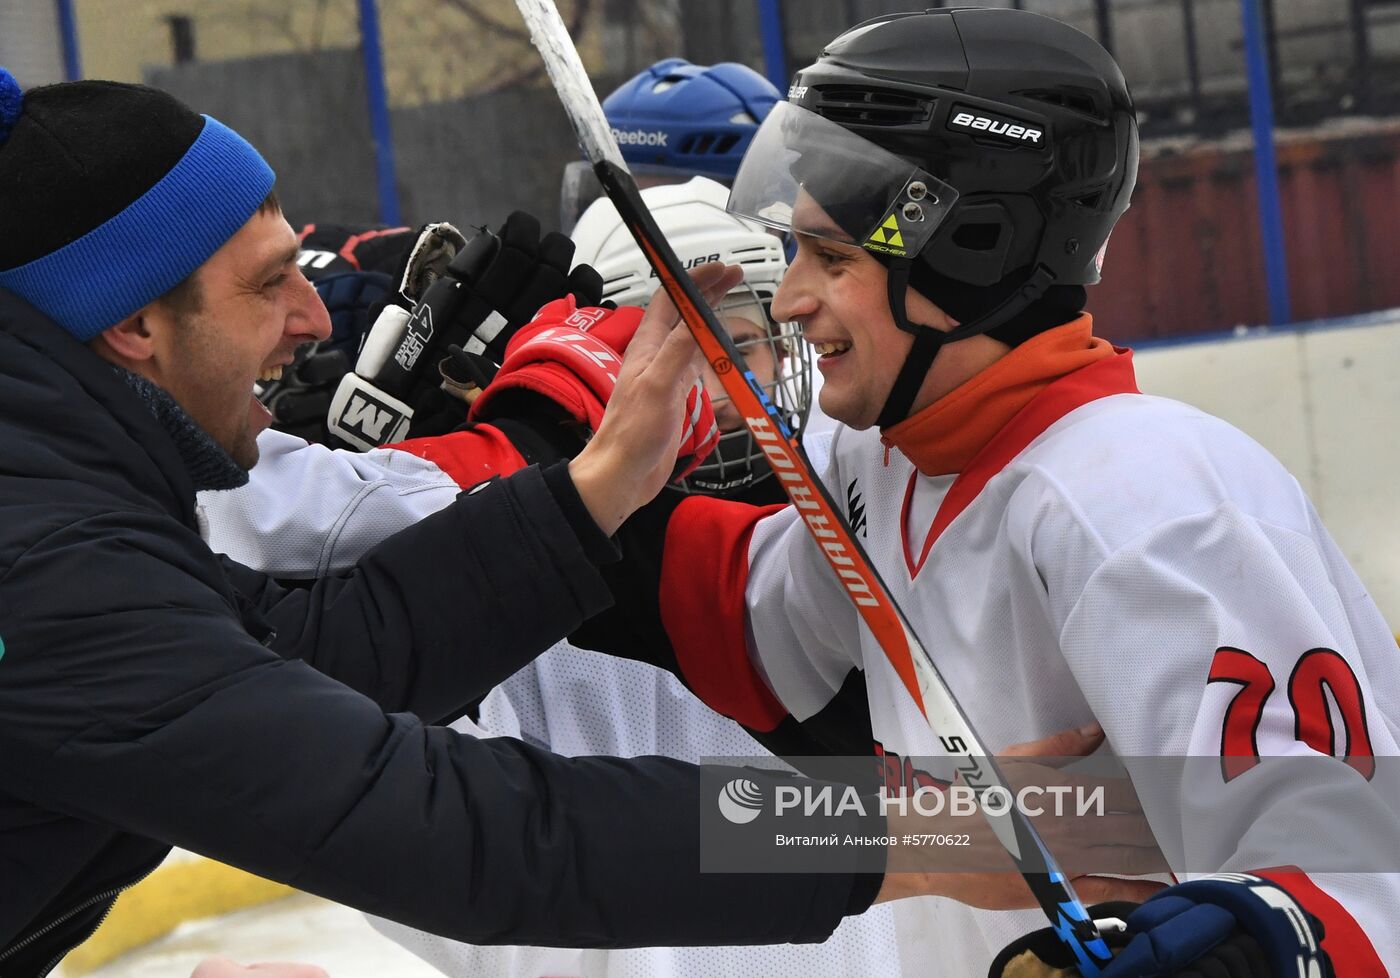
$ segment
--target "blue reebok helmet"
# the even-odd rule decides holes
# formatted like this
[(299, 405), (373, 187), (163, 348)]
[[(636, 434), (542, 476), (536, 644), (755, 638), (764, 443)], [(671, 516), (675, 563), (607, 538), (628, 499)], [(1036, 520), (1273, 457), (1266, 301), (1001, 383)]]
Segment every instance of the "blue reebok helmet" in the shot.
[(656, 167), (686, 171), (686, 176), (701, 175), (732, 181), (755, 131), (782, 96), (766, 78), (742, 64), (726, 62), (707, 67), (694, 65), (678, 57), (659, 61), (616, 89), (602, 104), (628, 165), (649, 169)]
[[(764, 76), (742, 64), (725, 62), (709, 66), (695, 65), (678, 57), (656, 62), (620, 86), (603, 101), (604, 111), (625, 159), (643, 187), (664, 183), (681, 183), (697, 175), (731, 183), (756, 130), (783, 95)], [(567, 165), (561, 189), (561, 228), (568, 233), (587, 206), (602, 193), (588, 164), (581, 161)]]

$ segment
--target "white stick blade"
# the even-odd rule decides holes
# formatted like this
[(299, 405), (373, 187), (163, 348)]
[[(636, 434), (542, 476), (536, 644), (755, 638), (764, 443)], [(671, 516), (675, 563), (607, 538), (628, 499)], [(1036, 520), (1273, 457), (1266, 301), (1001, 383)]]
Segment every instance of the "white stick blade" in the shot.
[(605, 116), (572, 40), (553, 0), (515, 0), (530, 33), (533, 43), (540, 52), (549, 75), (579, 139), (581, 148), (591, 164), (607, 160), (626, 170), (626, 165), (613, 138)]

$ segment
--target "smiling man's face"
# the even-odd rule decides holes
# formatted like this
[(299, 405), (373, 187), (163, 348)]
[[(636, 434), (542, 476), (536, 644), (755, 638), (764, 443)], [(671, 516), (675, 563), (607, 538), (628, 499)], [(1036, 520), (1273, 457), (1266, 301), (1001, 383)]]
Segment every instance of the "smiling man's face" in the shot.
[(146, 317), (155, 353), (141, 372), (168, 392), (194, 420), (244, 468), (251, 468), (259, 456), (255, 438), (270, 424), (271, 416), (251, 393), (255, 380), (278, 375), (301, 344), (326, 338), (332, 329), (323, 303), (296, 263), (298, 240), (279, 209), (261, 209), (195, 272), (196, 280), (179, 303), (158, 299)]
[[(791, 221), (797, 250), (772, 302), (772, 318), (801, 325), (804, 340), (813, 345), (824, 381), (819, 396), (821, 409), (830, 417), (858, 430), (875, 426), (913, 343), (913, 335), (898, 328), (889, 304), (887, 268), (841, 229), (805, 190), (800, 190)], [(914, 396), (910, 413), (916, 413), (1007, 352), (1007, 347), (987, 337), (974, 336), (943, 348)], [(945, 311), (910, 287), (903, 298), (907, 317), (919, 327), (948, 332), (958, 324)]]
[(912, 337), (897, 328), (888, 305), (886, 268), (841, 230), (804, 190), (795, 204), (792, 223), (798, 250), (775, 295), (772, 310), (774, 320), (800, 323), (804, 339), (815, 347), (817, 368), (824, 375), (819, 401), (825, 414), (858, 430), (873, 426), (912, 343)]

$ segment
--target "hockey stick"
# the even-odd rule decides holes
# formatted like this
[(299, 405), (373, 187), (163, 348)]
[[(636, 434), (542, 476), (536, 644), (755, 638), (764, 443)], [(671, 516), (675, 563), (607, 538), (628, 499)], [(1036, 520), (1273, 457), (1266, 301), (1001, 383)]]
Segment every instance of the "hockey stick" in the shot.
[[(648, 211), (615, 142), (605, 116), (553, 0), (515, 0), (586, 155), (606, 193), (668, 293), (730, 398), (865, 622), (966, 783), (981, 797), (991, 787), (1009, 791), (1007, 783), (857, 540), (778, 411), (749, 370), (733, 342), (687, 274)], [(1030, 822), (1013, 803), (997, 816), (979, 806), (1056, 930), (1075, 955), (1084, 978), (1094, 978), (1112, 956), (1092, 920)]]

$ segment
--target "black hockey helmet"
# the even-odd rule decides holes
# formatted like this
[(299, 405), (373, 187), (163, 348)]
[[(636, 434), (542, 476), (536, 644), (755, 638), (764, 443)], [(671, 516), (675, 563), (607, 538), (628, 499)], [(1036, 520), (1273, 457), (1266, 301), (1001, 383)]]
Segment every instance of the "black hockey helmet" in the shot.
[[(1020, 10), (963, 8), (890, 15), (864, 22), (832, 40), (815, 63), (796, 74), (786, 102), (767, 119), (737, 176), (730, 209), (783, 228), (792, 226), (779, 201), (783, 182), (795, 200), (798, 185), (808, 191), (853, 241), (890, 266), (890, 304), (897, 323), (917, 340), (879, 418), (882, 428), (903, 420), (941, 344), (985, 332), (1013, 345), (1066, 319), (1083, 306), (1082, 286), (1097, 283), (1108, 234), (1129, 204), (1138, 165), (1138, 135), (1132, 101), (1120, 68), (1092, 38), (1052, 18)], [(907, 322), (902, 299), (907, 283), (960, 321), (949, 334)], [(857, 146), (832, 149), (855, 136)]]

